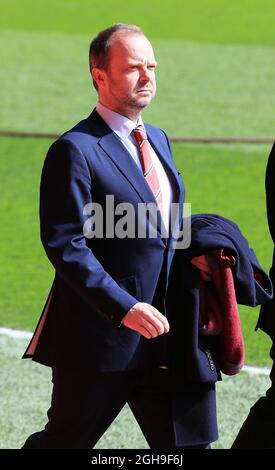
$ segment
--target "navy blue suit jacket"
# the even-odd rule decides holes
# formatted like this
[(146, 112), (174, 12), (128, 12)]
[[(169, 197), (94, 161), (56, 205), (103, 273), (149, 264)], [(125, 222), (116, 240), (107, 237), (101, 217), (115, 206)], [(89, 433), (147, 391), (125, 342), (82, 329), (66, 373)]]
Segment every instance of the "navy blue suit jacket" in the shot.
[[(171, 263), (174, 253), (171, 238), (161, 237), (158, 225), (157, 238), (120, 238), (116, 236), (108, 238), (84, 238), (83, 225), (89, 216), (83, 214), (84, 205), (97, 201), (103, 208), (103, 220), (106, 216), (106, 195), (113, 195), (115, 205), (126, 202), (134, 206), (136, 220), (138, 203), (155, 202), (152, 193), (139, 169), (119, 139), (94, 110), (91, 115), (62, 136), (50, 147), (42, 171), (40, 201), (41, 239), (47, 255), (56, 271), (53, 285), (33, 338), (24, 356), (52, 367), (87, 367), (101, 371), (125, 370), (131, 368), (157, 366), (163, 359), (159, 351), (162, 337), (147, 341), (136, 332), (119, 325), (123, 317), (136, 302), (151, 302), (165, 314), (165, 300)], [(164, 166), (174, 191), (175, 202), (183, 206), (184, 190), (182, 180), (173, 163), (169, 141), (164, 132), (150, 125), (145, 125), (149, 140)]]

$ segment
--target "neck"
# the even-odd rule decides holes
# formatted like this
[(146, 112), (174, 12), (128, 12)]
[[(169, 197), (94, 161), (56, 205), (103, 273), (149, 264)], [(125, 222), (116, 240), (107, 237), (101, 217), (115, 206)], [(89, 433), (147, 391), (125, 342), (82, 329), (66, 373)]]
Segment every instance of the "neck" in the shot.
[(135, 123), (137, 123), (141, 114), (141, 110), (139, 109), (130, 109), (125, 107), (115, 106), (110, 105), (105, 103), (104, 100), (100, 99), (99, 98), (99, 102), (104, 106), (112, 111), (117, 113), (121, 115), (126, 117)]

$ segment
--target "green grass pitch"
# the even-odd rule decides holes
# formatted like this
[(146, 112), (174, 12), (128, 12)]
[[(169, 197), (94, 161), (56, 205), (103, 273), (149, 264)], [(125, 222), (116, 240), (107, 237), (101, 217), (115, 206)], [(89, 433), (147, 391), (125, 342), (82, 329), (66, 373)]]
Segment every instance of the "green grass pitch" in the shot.
[[(224, 137), (228, 136), (275, 137), (275, 79), (274, 28), (275, 0), (172, 0), (168, 1), (150, 0), (131, 1), (117, 0), (0, 0), (0, 130), (53, 131), (61, 133), (89, 114), (97, 100), (88, 72), (88, 45), (97, 31), (115, 22), (133, 22), (143, 27), (154, 46), (158, 63), (157, 73), (158, 91), (156, 99), (144, 113), (145, 120), (166, 130), (169, 135)], [(41, 168), (50, 140), (0, 138), (0, 325), (30, 330), (35, 326), (53, 278), (53, 270), (46, 258), (39, 240), (38, 209), (38, 193)], [(249, 146), (193, 145), (173, 144), (175, 162), (181, 171), (187, 190), (187, 202), (192, 202), (192, 212), (214, 212), (234, 220), (248, 239), (263, 267), (268, 271), (272, 256), (272, 245), (267, 226), (265, 210), (264, 175), (270, 145)], [(1, 364), (1, 386), (0, 407), (1, 411), (0, 448), (18, 448), (28, 434), (41, 428), (50, 397), (50, 371), (28, 361), (19, 361), (26, 342), (0, 337)], [(268, 378), (241, 376), (227, 379), (217, 385), (220, 435), (220, 441), (214, 447), (229, 447), (249, 408), (268, 386)], [(270, 341), (262, 332), (253, 333), (259, 310), (241, 306), (240, 310), (246, 345), (246, 363), (261, 366), (270, 365), (268, 353)], [(99, 443), (97, 448), (145, 448), (146, 444), (126, 407)]]
[[(145, 119), (166, 130), (170, 135), (247, 136), (274, 136), (275, 83), (274, 74), (275, 61), (272, 22), (275, 6), (273, 1), (239, 1), (211, 0), (161, 2), (157, 1), (125, 2), (120, 0), (115, 2), (108, 0), (104, 2), (86, 0), (76, 1), (55, 0), (33, 2), (29, 0), (0, 0), (0, 39), (3, 46), (0, 51), (0, 80), (1, 86), (0, 129), (6, 129), (62, 132), (87, 115), (96, 102), (96, 95), (91, 85), (87, 64), (87, 50), (90, 39), (99, 29), (118, 21), (135, 22), (141, 25), (152, 40), (158, 60), (158, 96), (144, 114)], [(0, 144), (1, 196), (0, 295), (0, 324), (32, 330), (43, 305), (53, 274), (39, 241), (38, 214), (38, 197), (39, 177), (44, 156), (50, 143), (49, 140), (13, 139), (1, 138)], [(236, 221), (251, 243), (264, 267), (268, 270), (271, 259), (271, 244), (266, 224), (264, 196), (264, 171), (270, 146), (248, 147), (186, 146), (174, 145), (175, 160), (182, 171), (187, 190), (187, 200), (193, 204), (193, 212), (206, 211), (219, 213)], [(243, 326), (247, 340), (247, 360), (256, 364), (268, 363), (268, 339), (252, 332), (258, 310), (242, 309)]]

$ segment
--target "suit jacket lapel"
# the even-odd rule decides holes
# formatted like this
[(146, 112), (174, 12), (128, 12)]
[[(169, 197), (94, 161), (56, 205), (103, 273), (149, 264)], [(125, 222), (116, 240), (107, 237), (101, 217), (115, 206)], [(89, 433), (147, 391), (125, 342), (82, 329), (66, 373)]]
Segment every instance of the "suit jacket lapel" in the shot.
[[(95, 109), (88, 119), (92, 132), (100, 137), (99, 144), (106, 154), (114, 163), (126, 179), (127, 179), (144, 203), (155, 203), (154, 197), (149, 187), (140, 170), (127, 150), (118, 137), (107, 125), (104, 120), (98, 114)], [(166, 157), (165, 149), (161, 147), (156, 135), (147, 128), (148, 136), (150, 143), (159, 157), (165, 169), (172, 173), (174, 181), (174, 183), (170, 177), (171, 184), (178, 189), (178, 183), (176, 175), (176, 170), (172, 162)], [(160, 220), (157, 224), (159, 230), (161, 231)]]
[(149, 187), (144, 178), (142, 173), (131, 156), (118, 137), (113, 132), (101, 138), (99, 144), (108, 156), (114, 163), (124, 176), (130, 183), (135, 191), (136, 191), (143, 202), (155, 202), (154, 197)]
[(143, 202), (155, 202), (153, 195), (140, 170), (127, 150), (116, 134), (108, 127), (104, 120), (98, 114), (95, 109), (88, 119), (90, 127), (94, 135), (99, 136), (99, 145), (113, 162), (126, 179), (128, 180)]

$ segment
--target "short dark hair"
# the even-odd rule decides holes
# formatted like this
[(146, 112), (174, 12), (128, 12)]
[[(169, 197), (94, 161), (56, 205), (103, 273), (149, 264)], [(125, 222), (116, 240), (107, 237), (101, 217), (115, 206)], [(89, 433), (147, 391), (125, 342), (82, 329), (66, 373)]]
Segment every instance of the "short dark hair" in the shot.
[[(139, 34), (144, 35), (143, 30), (139, 27), (133, 24), (116, 23), (112, 26), (104, 30), (100, 31), (96, 37), (91, 41), (89, 49), (89, 56), (90, 72), (94, 67), (107, 70), (109, 62), (109, 55), (111, 43), (112, 36), (116, 33), (120, 31), (124, 32), (131, 34)], [(93, 83), (96, 89), (99, 88), (93, 79)]]

